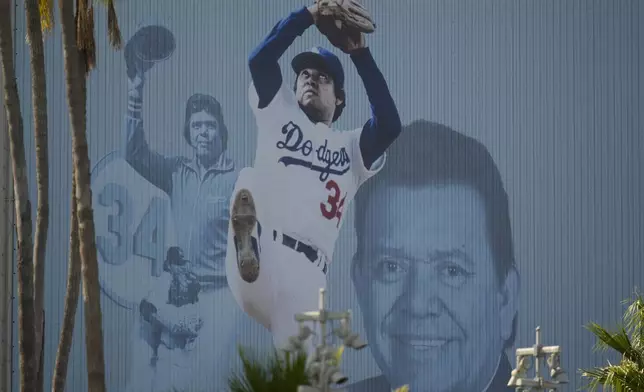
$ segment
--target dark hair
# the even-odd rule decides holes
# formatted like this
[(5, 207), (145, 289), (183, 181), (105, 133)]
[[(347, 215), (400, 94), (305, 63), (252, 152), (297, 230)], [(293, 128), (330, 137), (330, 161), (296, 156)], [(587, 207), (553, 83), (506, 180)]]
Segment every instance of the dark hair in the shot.
[(344, 89), (335, 88), (335, 93), (336, 97), (341, 99), (342, 101), (341, 105), (336, 105), (336, 106), (333, 117), (332, 122), (335, 122), (341, 115), (343, 111), (346, 106), (346, 94)]
[[(363, 253), (368, 201), (379, 189), (391, 186), (421, 187), (434, 184), (459, 183), (472, 186), (479, 194), (483, 201), (486, 215), (487, 235), (494, 256), (495, 268), (498, 280), (501, 285), (511, 268), (515, 267), (514, 248), (509, 211), (509, 202), (500, 173), (493, 159), (483, 144), (444, 125), (423, 120), (417, 120), (402, 129), (401, 134), (388, 150), (386, 163), (382, 169), (371, 181), (367, 181), (358, 191), (355, 199), (356, 209), (357, 260)], [(512, 346), (516, 333), (516, 317), (514, 318), (512, 336), (506, 344)]]
[(207, 94), (196, 93), (189, 98), (186, 104), (184, 128), (184, 137), (189, 145), (191, 145), (190, 138), (190, 130), (189, 125), (192, 114), (204, 111), (216, 118), (219, 126), (220, 135), (222, 143), (222, 148), (224, 151), (227, 149), (228, 131), (224, 121), (222, 107), (218, 100), (212, 96)]
[[(341, 98), (342, 102), (341, 104), (336, 106), (332, 120), (333, 123), (340, 117), (343, 111), (346, 106), (346, 94), (344, 89), (334, 85), (334, 92), (337, 98)], [(299, 77), (298, 73), (294, 82), (293, 89), (294, 93), (297, 89), (297, 77)]]

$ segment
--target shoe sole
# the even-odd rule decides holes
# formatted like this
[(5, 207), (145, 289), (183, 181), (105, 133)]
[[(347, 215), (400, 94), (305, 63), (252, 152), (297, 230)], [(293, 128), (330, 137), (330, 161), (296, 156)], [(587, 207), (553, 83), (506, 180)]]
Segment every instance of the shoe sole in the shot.
[(253, 248), (252, 239), (252, 233), (257, 223), (255, 206), (253, 198), (250, 192), (246, 189), (241, 189), (236, 195), (232, 210), (232, 225), (235, 236), (237, 240), (238, 252), (237, 262), (240, 275), (245, 282), (252, 283), (257, 280), (259, 273), (259, 262)]

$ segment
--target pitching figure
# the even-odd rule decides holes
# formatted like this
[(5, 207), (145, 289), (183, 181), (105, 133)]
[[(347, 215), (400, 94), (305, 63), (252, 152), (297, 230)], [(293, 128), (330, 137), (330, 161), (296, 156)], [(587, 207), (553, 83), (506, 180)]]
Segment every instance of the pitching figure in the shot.
[(227, 155), (228, 132), (221, 103), (212, 95), (197, 93), (189, 97), (182, 112), (183, 126), (176, 131), (193, 150), (188, 156), (163, 154), (150, 147), (150, 137), (170, 143), (177, 139), (165, 139), (165, 130), (154, 128), (144, 122), (144, 90), (147, 75), (155, 64), (170, 58), (176, 46), (174, 34), (163, 25), (150, 25), (139, 28), (128, 41), (124, 51), (128, 82), (127, 111), (125, 118), (123, 151), (125, 160), (136, 172), (169, 196), (177, 247), (168, 248), (163, 274), (157, 278), (149, 293), (141, 299), (131, 351), (132, 359), (127, 392), (150, 392), (162, 390), (183, 390), (194, 388), (221, 390), (225, 384), (233, 345), (242, 317), (227, 286), (225, 268), (230, 200), (237, 175), (234, 163)]
[[(278, 348), (284, 347), (289, 337), (298, 333), (294, 314), (317, 308), (319, 290), (326, 287), (326, 274), (344, 217), (343, 211), (350, 203), (359, 187), (381, 169), (386, 159), (385, 151), (401, 132), (400, 118), (386, 82), (365, 42), (365, 34), (375, 30), (369, 14), (356, 2), (345, 0), (344, 2), (320, 1), (292, 12), (277, 24), (248, 58), (252, 81), (249, 91), (249, 102), (256, 119), (258, 139), (254, 166), (241, 170), (232, 200), (226, 268), (229, 285), (239, 305), (247, 314), (269, 329)], [(294, 40), (313, 25), (335, 46), (348, 55), (363, 82), (373, 115), (356, 129), (342, 131), (334, 128), (333, 124), (340, 116), (345, 106), (345, 75), (340, 60), (331, 51), (318, 47), (295, 56), (290, 64), (296, 77), (294, 85), (284, 82), (278, 61)]]

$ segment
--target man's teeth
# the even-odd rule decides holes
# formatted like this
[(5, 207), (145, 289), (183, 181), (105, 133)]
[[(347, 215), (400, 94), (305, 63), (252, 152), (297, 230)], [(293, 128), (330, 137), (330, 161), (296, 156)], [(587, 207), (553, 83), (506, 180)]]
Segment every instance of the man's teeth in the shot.
[(412, 346), (417, 349), (427, 349), (440, 347), (447, 343), (447, 340), (441, 339), (431, 339), (427, 340), (410, 340), (409, 343)]

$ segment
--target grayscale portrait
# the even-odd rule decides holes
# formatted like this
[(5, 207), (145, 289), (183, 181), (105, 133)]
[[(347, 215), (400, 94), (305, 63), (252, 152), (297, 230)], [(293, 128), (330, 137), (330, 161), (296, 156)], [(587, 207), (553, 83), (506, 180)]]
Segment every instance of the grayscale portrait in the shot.
[(370, 350), (383, 375), (357, 382), (349, 389), (353, 392), (387, 391), (406, 384), (415, 392), (430, 391), (437, 392), (510, 391), (507, 386), (512, 368), (504, 350), (513, 345), (516, 329), (519, 277), (515, 264), (508, 200), (500, 174), (491, 156), (481, 143), (443, 125), (421, 120), (406, 126), (388, 154), (387, 162), (380, 175), (368, 183), (359, 191), (355, 201), (357, 249), (352, 262), (352, 276)]
[(228, 133), (220, 102), (212, 95), (196, 93), (189, 97), (185, 106), (185, 118), (183, 128), (176, 130), (193, 150), (193, 157), (165, 156), (151, 150), (146, 139), (146, 132), (155, 131), (146, 129), (142, 119), (142, 100), (146, 74), (156, 62), (165, 60), (173, 50), (172, 33), (160, 26), (147, 26), (137, 31), (124, 48), (128, 80), (128, 108), (125, 124), (125, 159), (138, 173), (155, 186), (169, 195), (179, 246), (187, 259), (204, 274), (225, 275), (223, 260), (225, 256), (228, 221), (228, 202), (236, 176), (233, 161), (226, 156)]
[[(176, 130), (178, 136), (175, 140), (183, 140), (192, 150), (192, 156), (164, 155), (150, 148), (147, 137), (158, 138), (159, 130), (147, 129), (143, 120), (143, 100), (146, 75), (155, 64), (169, 58), (174, 50), (174, 35), (163, 26), (147, 26), (138, 30), (126, 44), (124, 52), (128, 82), (127, 109), (124, 132), (124, 159), (134, 171), (169, 197), (172, 223), (176, 239), (176, 245), (162, 243), (165, 260), (155, 286), (138, 302), (136, 323), (133, 334), (132, 363), (127, 391), (154, 391), (161, 386), (182, 389), (193, 387), (213, 387), (224, 383), (237, 325), (242, 313), (238, 311), (227, 284), (225, 269), (230, 198), (238, 173), (232, 160), (226, 156), (228, 134), (221, 103), (212, 95), (196, 93), (188, 98), (182, 111), (183, 126)], [(142, 242), (133, 244), (134, 248), (154, 245)], [(157, 242), (161, 241), (161, 231), (157, 229)]]

